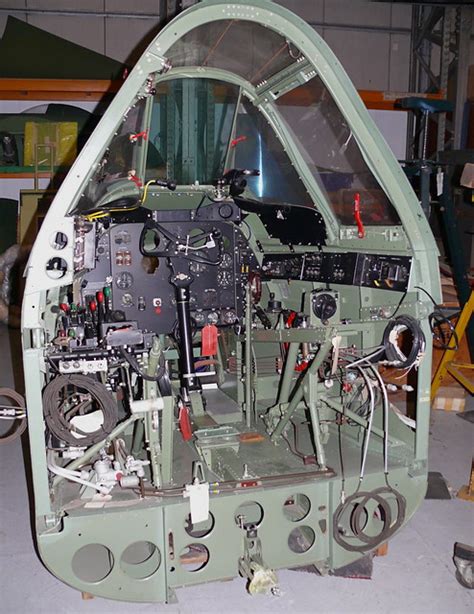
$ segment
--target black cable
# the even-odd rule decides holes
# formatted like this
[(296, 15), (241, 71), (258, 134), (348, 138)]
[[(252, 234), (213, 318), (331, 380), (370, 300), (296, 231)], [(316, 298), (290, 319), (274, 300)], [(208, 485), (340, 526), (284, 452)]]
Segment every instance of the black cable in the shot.
[[(384, 345), (386, 357), (391, 364), (397, 368), (402, 369), (407, 369), (412, 367), (416, 362), (420, 354), (424, 352), (426, 341), (422, 330), (417, 320), (409, 315), (401, 315), (389, 322), (384, 330), (382, 344)], [(409, 331), (412, 337), (412, 344), (408, 356), (404, 354), (399, 346), (391, 341), (390, 336), (398, 327), (406, 329)]]
[(439, 304), (436, 303), (436, 302), (430, 293), (425, 289), (419, 286), (414, 286), (414, 288), (420, 290), (426, 294), (429, 297), (433, 304), (435, 308), (440, 308)]
[[(52, 433), (60, 440), (75, 446), (89, 446), (106, 438), (115, 426), (118, 419), (118, 412), (116, 400), (103, 384), (89, 376), (77, 374), (58, 375), (47, 384), (43, 391), (43, 405), (46, 424)], [(85, 408), (96, 405), (103, 415), (103, 423), (97, 430), (90, 432), (82, 430), (74, 425), (66, 415), (73, 410), (80, 411), (82, 415), (86, 414)], [(72, 402), (72, 407), (65, 407), (64, 392)], [(80, 399), (81, 390), (92, 397), (84, 401)], [(70, 387), (77, 389), (71, 394)]]
[[(391, 487), (387, 486), (378, 488), (371, 491), (357, 491), (338, 506), (333, 517), (333, 535), (336, 542), (347, 551), (363, 553), (372, 550), (389, 539), (400, 527), (403, 523), (406, 515), (406, 498)], [(368, 516), (367, 505), (372, 498), (378, 505), (382, 527), (376, 535), (368, 535), (365, 531), (365, 527), (371, 528)], [(397, 513), (394, 521), (390, 502), (383, 495), (394, 496), (397, 503)], [(345, 526), (341, 526), (342, 516), (349, 510), (350, 516)], [(358, 544), (350, 541), (351, 540), (358, 540)]]
[(395, 317), (399, 310), (407, 294), (408, 290), (406, 290), (403, 294), (398, 303), (393, 313), (389, 315), (386, 319), (390, 319)]
[[(434, 339), (437, 343), (436, 347), (439, 349), (448, 350), (459, 350), (459, 340), (454, 325), (449, 318), (443, 312), (444, 310), (442, 306), (438, 304), (427, 290), (419, 286), (414, 286), (414, 288), (422, 291), (427, 295), (433, 304), (434, 308), (433, 312), (429, 317), (429, 321), (430, 329)], [(447, 341), (444, 341), (444, 335), (442, 329), (442, 324), (448, 324), (447, 325), (451, 333)], [(454, 339), (454, 346), (451, 345), (451, 340)], [(437, 333), (436, 329), (442, 332)]]
[(137, 374), (145, 380), (153, 382), (159, 382), (164, 376), (166, 372), (165, 361), (163, 353), (160, 353), (158, 363), (158, 367), (155, 375), (150, 375), (142, 371), (138, 362), (133, 355), (126, 351), (124, 347), (120, 347), (119, 350), (122, 356), (128, 363)]
[(206, 193), (205, 192), (201, 200), (196, 208), (194, 214), (195, 219), (198, 215), (199, 210), (207, 198), (211, 203), (213, 203), (218, 202), (213, 199)]

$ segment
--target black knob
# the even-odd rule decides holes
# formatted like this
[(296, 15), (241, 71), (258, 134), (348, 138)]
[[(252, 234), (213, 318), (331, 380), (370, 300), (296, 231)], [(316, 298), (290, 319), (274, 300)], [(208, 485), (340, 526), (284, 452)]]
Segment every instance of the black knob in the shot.
[(312, 300), (312, 306), (314, 315), (319, 319), (320, 319), (323, 324), (327, 322), (330, 318), (334, 316), (337, 310), (337, 304), (336, 300), (333, 295), (326, 293), (319, 293), (313, 295)]

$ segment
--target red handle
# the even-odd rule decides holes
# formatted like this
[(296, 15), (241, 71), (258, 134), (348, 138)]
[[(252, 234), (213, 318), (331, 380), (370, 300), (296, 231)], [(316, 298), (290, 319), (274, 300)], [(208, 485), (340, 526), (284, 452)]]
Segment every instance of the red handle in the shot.
[(357, 225), (358, 231), (358, 235), (361, 239), (365, 237), (365, 229), (362, 220), (361, 216), (360, 203), (360, 194), (355, 192), (354, 199), (354, 218)]

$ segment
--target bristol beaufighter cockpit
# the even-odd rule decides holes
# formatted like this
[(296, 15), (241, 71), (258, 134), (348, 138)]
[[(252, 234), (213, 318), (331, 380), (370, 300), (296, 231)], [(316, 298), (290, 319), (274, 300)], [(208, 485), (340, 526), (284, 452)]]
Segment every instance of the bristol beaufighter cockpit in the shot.
[[(417, 199), (338, 61), (313, 29), (284, 8), (265, 0), (231, 3), (212, 0), (190, 8), (163, 29), (149, 47), (116, 96), (60, 188), (39, 233), (28, 263), (23, 313), (24, 357), (38, 548), (45, 564), (61, 581), (88, 593), (130, 601), (170, 601), (176, 587), (243, 575), (251, 592), (276, 589), (278, 568), (312, 565), (324, 575), (372, 552), (403, 526), (422, 501), (426, 489), (431, 343), (428, 320), (430, 305), (420, 287), (439, 297), (436, 247)], [(410, 372), (416, 416), (408, 417), (389, 401), (386, 377)]]

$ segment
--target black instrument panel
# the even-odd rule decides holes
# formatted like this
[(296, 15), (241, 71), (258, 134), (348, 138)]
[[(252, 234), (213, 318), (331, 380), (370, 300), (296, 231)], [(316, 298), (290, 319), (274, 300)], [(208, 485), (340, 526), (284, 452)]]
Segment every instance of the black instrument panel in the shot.
[(405, 291), (408, 286), (412, 262), (412, 258), (408, 256), (383, 255), (346, 252), (341, 253), (329, 252), (306, 252), (308, 253), (273, 254), (264, 256), (262, 267), (262, 278), (267, 280), (274, 279), (286, 279), (338, 284), (384, 289), (398, 291)]
[[(97, 240), (95, 268), (85, 273), (81, 286), (82, 301), (87, 305), (97, 292), (108, 288), (108, 311), (128, 321), (136, 321), (140, 329), (166, 334), (173, 332), (177, 319), (175, 288), (170, 282), (170, 277), (180, 271), (192, 275), (193, 281), (190, 287), (190, 308), (193, 325), (200, 327), (210, 323), (220, 326), (231, 325), (243, 317), (245, 286), (249, 271), (256, 268), (257, 263), (254, 255), (237, 224), (240, 218), (240, 212), (234, 204), (221, 203), (200, 209), (197, 216), (195, 210), (154, 211), (153, 217), (162, 229), (186, 242), (187, 238), (198, 233), (213, 233), (219, 243), (218, 260), (214, 257), (218, 249), (210, 250), (206, 248), (190, 253), (188, 258), (177, 256), (173, 249), (174, 244), (165, 238), (159, 248), (170, 256), (157, 257), (142, 255), (139, 248), (144, 222), (113, 223)], [(209, 251), (211, 255), (208, 259), (217, 263), (212, 265), (205, 262)]]

